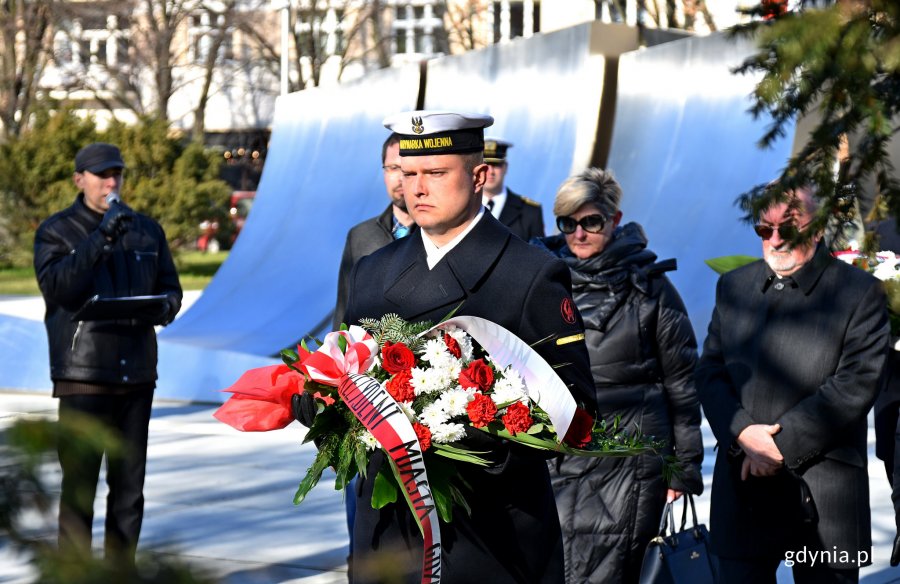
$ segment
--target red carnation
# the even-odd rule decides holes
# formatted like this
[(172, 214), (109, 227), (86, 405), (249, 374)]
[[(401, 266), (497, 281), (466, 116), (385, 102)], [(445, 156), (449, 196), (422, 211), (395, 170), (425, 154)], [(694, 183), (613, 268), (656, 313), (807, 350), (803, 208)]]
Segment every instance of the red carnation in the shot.
[(474, 427), (479, 428), (483, 427), (493, 421), (497, 413), (496, 406), (491, 398), (481, 393), (476, 393), (473, 400), (467, 404), (467, 414)]
[(415, 392), (411, 382), (411, 373), (409, 369), (406, 369), (393, 376), (386, 384), (386, 389), (395, 400), (399, 402), (411, 402), (415, 397)]
[(594, 424), (594, 419), (588, 412), (581, 408), (577, 408), (574, 416), (567, 432), (563, 440), (564, 443), (575, 448), (584, 448), (590, 444), (592, 440), (592, 432)]
[(413, 428), (416, 434), (422, 449), (422, 452), (426, 451), (431, 447), (432, 433), (428, 427), (420, 423), (414, 423)]
[(533, 424), (533, 420), (530, 414), (529, 408), (521, 402), (516, 402), (507, 407), (506, 413), (501, 418), (506, 429), (510, 434), (515, 435), (520, 432), (526, 432)]
[(456, 339), (451, 336), (446, 332), (443, 337), (444, 342), (447, 347), (448, 351), (456, 358), (460, 358), (462, 354), (461, 349)]
[(381, 350), (382, 362), (383, 367), (389, 374), (396, 374), (402, 371), (411, 369), (415, 364), (415, 357), (412, 351), (403, 343), (396, 343), (386, 342)]
[(460, 373), (459, 380), (460, 385), (465, 388), (475, 388), (482, 392), (490, 390), (494, 380), (494, 374), (492, 368), (481, 358), (470, 363), (468, 367)]

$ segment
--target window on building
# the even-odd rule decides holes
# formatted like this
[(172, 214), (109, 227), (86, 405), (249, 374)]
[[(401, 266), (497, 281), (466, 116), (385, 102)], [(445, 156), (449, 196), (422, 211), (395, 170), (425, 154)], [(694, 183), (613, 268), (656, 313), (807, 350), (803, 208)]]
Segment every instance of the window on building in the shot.
[(113, 67), (127, 62), (127, 44), (119, 23), (127, 23), (127, 19), (113, 15), (97, 15), (85, 14), (64, 23), (54, 39), (54, 61), (60, 66), (83, 65), (98, 65)]
[[(526, 24), (525, 14), (526, 2), (512, 0), (508, 1), (493, 1), (493, 37), (495, 43), (524, 36)], [(540, 2), (535, 1), (531, 3), (531, 33), (540, 32)], [(505, 38), (503, 27), (504, 10), (508, 8), (509, 14), (509, 36)]]
[(392, 25), (394, 44), (394, 54), (430, 55), (435, 53), (435, 35), (443, 30), (443, 21), (444, 7), (437, 2), (430, 3), (422, 1), (416, 4), (409, 3), (395, 6), (393, 11), (394, 19)]
[(191, 59), (194, 63), (201, 64), (205, 63), (212, 48), (217, 35), (225, 35), (220, 46), (219, 54), (225, 59), (229, 60), (234, 58), (233, 31), (225, 27), (225, 15), (210, 11), (204, 11), (190, 15), (188, 33)]
[(297, 23), (295, 27), (301, 52), (305, 55), (315, 54), (321, 56), (328, 56), (338, 54), (343, 54), (346, 48), (346, 42), (344, 15), (344, 9), (334, 9), (320, 10), (299, 10), (297, 17)]

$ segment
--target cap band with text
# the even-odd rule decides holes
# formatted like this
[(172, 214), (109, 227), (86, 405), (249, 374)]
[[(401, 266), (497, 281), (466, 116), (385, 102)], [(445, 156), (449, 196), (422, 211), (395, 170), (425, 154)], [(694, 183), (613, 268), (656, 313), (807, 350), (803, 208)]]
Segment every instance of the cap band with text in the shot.
[(482, 151), (484, 147), (483, 128), (492, 125), (493, 117), (480, 114), (465, 114), (450, 112), (415, 111), (398, 114), (384, 120), (384, 125), (400, 136), (400, 156), (417, 156), (447, 154), (462, 154)]

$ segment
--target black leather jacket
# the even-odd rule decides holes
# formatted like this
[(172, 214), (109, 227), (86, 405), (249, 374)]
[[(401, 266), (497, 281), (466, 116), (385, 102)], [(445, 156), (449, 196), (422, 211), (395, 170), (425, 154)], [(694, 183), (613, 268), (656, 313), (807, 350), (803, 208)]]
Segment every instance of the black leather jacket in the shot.
[[(166, 294), (173, 298), (170, 317), (180, 308), (182, 291), (163, 229), (156, 221), (137, 213), (129, 230), (116, 242), (110, 244), (97, 228), (103, 216), (87, 208), (80, 193), (73, 204), (40, 224), (35, 237), (34, 260), (36, 276), (46, 304), (45, 324), (48, 334), (52, 379), (116, 385), (145, 384), (156, 381), (157, 347), (153, 323), (148, 320), (96, 320), (73, 323), (72, 316), (93, 296), (114, 297)], [(167, 321), (166, 316), (160, 316), (155, 324)]]

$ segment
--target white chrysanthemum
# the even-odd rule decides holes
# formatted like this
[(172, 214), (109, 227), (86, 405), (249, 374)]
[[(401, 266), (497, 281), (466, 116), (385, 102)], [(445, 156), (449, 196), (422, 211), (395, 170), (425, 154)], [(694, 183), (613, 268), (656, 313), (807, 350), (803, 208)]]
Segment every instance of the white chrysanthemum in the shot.
[(428, 362), (433, 366), (445, 360), (449, 357), (452, 357), (442, 339), (431, 339), (426, 342), (425, 347), (421, 355), (421, 360)]
[(494, 390), (491, 396), (493, 401), (498, 405), (508, 403), (515, 401), (521, 401), (527, 405), (527, 391), (520, 375), (511, 368), (507, 368), (503, 373), (503, 378), (498, 380), (494, 386)]
[(432, 377), (429, 372), (431, 370), (415, 367), (410, 370), (411, 376), (410, 383), (414, 390), (416, 396), (430, 392), (431, 390), (430, 382)]
[(381, 447), (380, 442), (369, 431), (365, 430), (359, 437), (359, 440), (365, 445), (367, 450), (371, 451)]
[(898, 263), (900, 263), (900, 259), (892, 252), (881, 251), (876, 256), (881, 260), (872, 273), (874, 276), (883, 281), (900, 278), (900, 272), (898, 272)]
[(495, 404), (500, 405), (507, 405), (513, 402), (518, 401), (527, 404), (528, 400), (527, 396), (522, 388), (513, 387), (508, 385), (502, 380), (495, 385), (494, 390), (490, 395)]
[(417, 417), (413, 407), (412, 403), (404, 402), (397, 402), (401, 409), (406, 415), (408, 419), (411, 423), (417, 421)]
[(427, 405), (418, 417), (420, 422), (433, 429), (435, 427), (446, 423), (448, 419), (448, 415), (442, 406), (437, 402)]
[(454, 442), (461, 439), (465, 436), (465, 430), (463, 424), (455, 423), (451, 423), (449, 424), (442, 424), (430, 427), (432, 434), (432, 441), (436, 443), (447, 443)]
[(474, 397), (475, 389), (455, 389), (443, 393), (439, 399), (435, 403), (440, 405), (450, 418), (458, 416), (462, 416), (466, 414), (466, 406)]
[(417, 396), (427, 393), (432, 393), (442, 391), (448, 389), (452, 386), (453, 379), (449, 378), (447, 372), (449, 370), (442, 368), (433, 368), (427, 369), (413, 368), (411, 382)]
[(436, 378), (432, 381), (436, 390), (445, 391), (455, 387), (458, 383), (459, 375), (462, 369), (460, 361), (453, 359), (443, 362), (431, 369), (432, 375)]
[(449, 326), (445, 332), (455, 339), (459, 345), (462, 354), (462, 358), (466, 361), (471, 361), (473, 354), (473, 346), (471, 337), (464, 331), (454, 326)]

